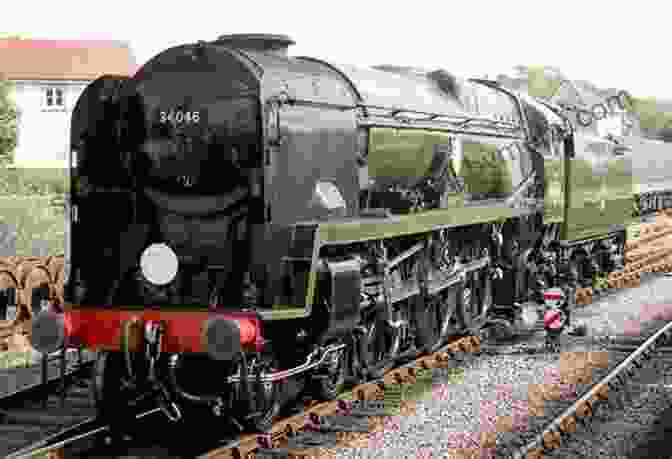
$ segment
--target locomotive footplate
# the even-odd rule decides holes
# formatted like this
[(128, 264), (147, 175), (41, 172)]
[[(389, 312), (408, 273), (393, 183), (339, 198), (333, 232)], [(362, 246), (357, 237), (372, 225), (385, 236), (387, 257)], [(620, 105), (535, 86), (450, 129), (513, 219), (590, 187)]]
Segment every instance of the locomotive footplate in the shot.
[(625, 225), (613, 225), (607, 232), (594, 237), (576, 240), (559, 240), (558, 242), (561, 249), (572, 249), (581, 246), (605, 240), (606, 239), (617, 238), (621, 237), (625, 239), (626, 231)]
[[(606, 233), (592, 238), (571, 241), (563, 240), (558, 241), (560, 253), (565, 261), (569, 260), (572, 254), (567, 252), (574, 252), (578, 249), (582, 249), (589, 253), (590, 257), (594, 259), (603, 254), (604, 250), (596, 251), (594, 245), (610, 241), (617, 246), (619, 253), (623, 254), (626, 238), (626, 230), (625, 225), (616, 225)], [(613, 252), (608, 251), (609, 255)]]

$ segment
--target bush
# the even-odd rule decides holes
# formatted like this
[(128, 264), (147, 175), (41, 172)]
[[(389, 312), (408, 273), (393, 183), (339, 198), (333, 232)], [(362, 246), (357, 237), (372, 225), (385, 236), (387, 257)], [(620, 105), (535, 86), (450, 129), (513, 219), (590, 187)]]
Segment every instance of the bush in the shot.
[(64, 195), (69, 187), (66, 170), (55, 168), (0, 168), (0, 196), (25, 196), (38, 195), (42, 196), (47, 195)]

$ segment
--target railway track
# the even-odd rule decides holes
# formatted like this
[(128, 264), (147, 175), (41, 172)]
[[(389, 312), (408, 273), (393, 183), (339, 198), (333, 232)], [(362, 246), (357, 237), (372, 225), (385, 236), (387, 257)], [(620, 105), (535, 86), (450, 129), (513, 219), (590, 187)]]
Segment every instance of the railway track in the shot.
[[(22, 371), (32, 382), (0, 396), (0, 437), (2, 441), (0, 456), (10, 458), (33, 457), (65, 458), (106, 457), (118, 457), (110, 455), (114, 448), (122, 447), (124, 455), (129, 449), (141, 447), (143, 452), (155, 450), (160, 440), (149, 435), (155, 428), (166, 422), (159, 409), (146, 406), (139, 407), (136, 416), (136, 428), (145, 434), (142, 442), (136, 441), (131, 445), (129, 438), (122, 438), (118, 444), (110, 445), (110, 428), (95, 417), (95, 410), (90, 393), (90, 372), (93, 366), (93, 356), (89, 354), (82, 359), (77, 359), (63, 370), (63, 359), (58, 355), (51, 355), (47, 360), (47, 377), (43, 373), (44, 365), (36, 365), (41, 371), (35, 371), (36, 367), (13, 369)], [(167, 450), (159, 448), (158, 457), (165, 458), (170, 457)]]
[[(672, 265), (672, 222), (668, 215), (660, 214), (655, 222), (644, 226), (641, 237), (629, 243), (626, 255), (626, 266), (622, 272), (612, 274), (608, 279), (607, 286), (600, 290), (582, 289), (577, 292), (577, 306), (585, 306), (623, 288), (639, 286), (643, 273), (670, 272)], [(581, 358), (591, 364), (586, 355), (597, 356), (598, 368), (605, 372), (610, 368), (607, 363), (617, 361), (623, 356), (623, 345), (628, 349), (628, 338), (623, 336), (581, 337), (572, 335), (565, 340), (565, 349), (588, 348), (592, 351), (569, 352), (565, 351), (561, 356), (561, 365), (568, 366), (567, 360), (574, 362), (568, 365), (573, 366), (575, 373), (579, 370)], [(324, 450), (318, 452), (317, 448), (324, 448), (324, 445), (311, 448), (288, 448), (288, 444), (301, 444), (301, 438), (292, 442), (286, 441), (298, 431), (294, 428), (286, 429), (278, 427), (279, 432), (258, 442), (263, 448), (256, 450), (261, 457), (328, 457)], [(474, 355), (487, 354), (508, 355), (519, 354), (528, 356), (532, 354), (547, 357), (548, 353), (545, 349), (541, 322), (530, 336), (523, 338), (517, 349), (509, 344), (490, 344), (479, 346), (480, 350)], [(421, 364), (404, 374), (390, 377), (393, 382), (400, 385), (415, 384), (417, 371), (426, 368)], [(229, 450), (216, 450), (203, 457), (243, 457), (249, 452), (234, 448)], [(320, 431), (321, 420), (331, 415), (336, 410), (330, 409), (322, 417), (316, 416), (306, 421), (305, 417), (299, 420), (314, 430), (316, 423)], [(377, 394), (358, 394), (358, 400), (384, 398), (384, 389), (382, 386)], [(482, 446), (490, 449), (497, 444), (491, 437)], [(540, 393), (550, 395), (557, 394), (557, 390), (546, 391), (542, 388)], [(670, 354), (672, 346), (660, 349), (665, 354)], [(448, 361), (442, 361), (436, 368), (446, 366)], [(585, 377), (572, 383), (585, 382)], [(341, 438), (347, 437), (347, 433), (341, 432)], [(345, 441), (342, 447), (354, 443)], [(308, 435), (308, 443), (315, 438)], [(550, 401), (546, 399), (546, 404), (550, 406)], [(531, 450), (532, 458), (536, 450)], [(470, 457), (468, 453), (462, 457)]]
[[(151, 442), (150, 446), (138, 441), (131, 447), (129, 439), (124, 439), (117, 445), (111, 444), (109, 440), (110, 431), (109, 426), (103, 423), (91, 415), (82, 418), (68, 426), (57, 431), (27, 446), (8, 455), (6, 459), (15, 459), (33, 457), (47, 457), (51, 459), (78, 458), (96, 457), (100, 459), (105, 457), (114, 458), (133, 453), (142, 453), (142, 457), (173, 458), (166, 448), (157, 447), (158, 439), (152, 438), (150, 434), (162, 420), (159, 408), (145, 410), (141, 410), (136, 416), (135, 422), (138, 432), (144, 433), (144, 443)], [(148, 452), (154, 453), (154, 457), (147, 455)], [(123, 453), (119, 448), (123, 447)]]
[[(660, 387), (659, 380), (672, 366), (672, 321), (658, 326), (654, 333), (645, 338), (619, 337), (601, 349), (568, 356), (566, 360), (573, 359), (575, 364), (572, 370), (560, 375), (560, 383), (532, 389), (530, 393), (530, 414), (528, 428), (513, 439), (494, 447), (494, 457), (510, 458), (514, 459), (552, 457), (571, 457), (570, 453), (562, 449), (574, 435), (581, 435), (581, 429), (590, 436), (595, 428), (603, 412), (622, 409), (631, 401), (633, 392), (646, 387)], [(575, 398), (563, 398), (563, 386), (569, 386), (579, 395)]]
[[(527, 441), (533, 446), (526, 445), (525, 440), (536, 434), (546, 446), (549, 436), (542, 427), (554, 423), (564, 426), (569, 422), (565, 417), (560, 420), (547, 421), (549, 415), (555, 414), (566, 405), (572, 405), (574, 399), (562, 397), (568, 386), (578, 393), (582, 393), (579, 387), (593, 380), (586, 375), (592, 371), (596, 380), (615, 368), (623, 368), (620, 364), (644, 340), (621, 335), (605, 337), (569, 337), (563, 344), (564, 349), (560, 356), (560, 368), (565, 370), (564, 379), (554, 387), (537, 386), (532, 388), (530, 394), (530, 418), (534, 418), (531, 429), (506, 445), (498, 444), (496, 435), (485, 436), (481, 445), (482, 449), (498, 448), (497, 453), (490, 457), (542, 457), (544, 450), (537, 451), (532, 440)], [(358, 435), (367, 434), (376, 424), (381, 425), (386, 414), (382, 406), (369, 409), (349, 409), (335, 401), (335, 407), (326, 405), (298, 416), (293, 426), (277, 425), (269, 435), (257, 435), (257, 448), (253, 450), (256, 457), (301, 458), (332, 457), (329, 453), (340, 447), (351, 446)], [(386, 400), (386, 394), (392, 385), (411, 387), (422, 383), (421, 371), (432, 368), (458, 368), (465, 360), (467, 353), (457, 351), (429, 365), (420, 359), (393, 373), (386, 375), (385, 384), (370, 392), (357, 394), (357, 400)], [(236, 458), (249, 457), (254, 438), (241, 438), (241, 445), (231, 448), (221, 448), (200, 456), (204, 458)], [(531, 356), (550, 357), (543, 345), (543, 336), (537, 334), (517, 353), (527, 358)], [(511, 355), (508, 344), (490, 344), (471, 348), (471, 357), (476, 358), (486, 354)], [(672, 360), (672, 346), (658, 347), (656, 352), (666, 355)], [(410, 414), (414, 400), (410, 398), (400, 412)], [(476, 451), (459, 451), (455, 457), (475, 457)], [(497, 424), (506, 428), (508, 420)], [(514, 455), (513, 451), (523, 451), (518, 455)], [(568, 457), (559, 452), (557, 457)], [(574, 404), (581, 402), (581, 397)]]
[[(316, 404), (309, 403), (304, 405), (301, 413), (278, 420), (270, 432), (263, 434), (249, 434), (238, 436), (232, 433), (220, 432), (220, 437), (216, 440), (211, 436), (207, 448), (195, 444), (187, 447), (186, 457), (227, 457), (238, 458), (247, 457), (260, 448), (273, 449), (280, 447), (289, 440), (300, 443), (304, 434), (309, 436), (315, 425), (322, 423), (329, 416), (337, 414), (347, 402), (337, 400), (332, 402)], [(21, 445), (21, 450), (12, 454), (11, 458), (30, 457), (36, 454), (47, 454), (51, 457), (84, 457), (102, 449), (107, 451), (104, 457), (118, 457), (109, 454), (108, 440), (110, 428), (89, 417), (81, 419), (79, 423), (73, 423), (57, 432), (49, 432), (49, 437), (45, 439), (46, 432), (42, 431), (35, 435), (39, 438), (30, 445)], [(457, 339), (435, 353), (421, 357), (388, 372), (381, 379), (356, 386), (350, 391), (352, 400), (384, 400), (387, 387), (415, 380), (417, 368), (428, 369), (444, 366), (451, 360), (461, 360), (465, 355), (479, 351), (480, 341), (477, 337), (468, 336)], [(138, 414), (137, 419), (147, 418), (144, 422), (152, 426), (144, 429), (137, 427), (143, 434), (126, 439), (126, 443), (122, 445), (123, 455), (134, 449), (156, 449), (158, 442), (165, 448), (167, 434), (151, 444), (147, 444), (148, 430), (179, 431), (180, 426), (168, 424), (157, 408), (150, 408)], [(361, 409), (359, 415), (382, 414)], [(77, 389), (73, 394), (74, 400), (82, 395)], [(48, 408), (54, 408), (52, 402)], [(164, 426), (157, 430), (157, 425)], [(354, 415), (358, 414), (355, 408)], [(211, 447), (218, 444), (216, 448)]]
[[(320, 404), (305, 403), (300, 413), (277, 421), (270, 432), (263, 434), (249, 434), (238, 437), (225, 434), (216, 440), (211, 439), (208, 447), (193, 447), (190, 452), (196, 453), (200, 449), (200, 457), (216, 458), (225, 457), (237, 458), (250, 457), (256, 453), (259, 457), (316, 457), (316, 447), (326, 444), (348, 442), (353, 433), (369, 430), (383, 418), (384, 405), (373, 403), (398, 398), (399, 387), (416, 385), (424, 372), (438, 368), (454, 368), (467, 358), (489, 353), (501, 354), (512, 353), (545, 355), (539, 325), (526, 344), (516, 351), (504, 345), (481, 345), (480, 338), (471, 336), (459, 338), (436, 353), (416, 359), (386, 373), (383, 379), (354, 387), (347, 398), (360, 402), (334, 401)], [(106, 440), (109, 436), (108, 427), (91, 418), (92, 408), (88, 400), (84, 404), (84, 391), (74, 385), (66, 399), (66, 405), (71, 405), (81, 418), (67, 426), (53, 424), (47, 428), (32, 424), (15, 424), (15, 430), (36, 432), (32, 438), (13, 441), (13, 449), (22, 448), (20, 453), (10, 457), (25, 457), (25, 454), (47, 453), (52, 457), (83, 457), (95, 451), (109, 450)], [(577, 306), (589, 304), (612, 291), (639, 285), (642, 273), (672, 271), (672, 212), (658, 215), (655, 223), (644, 225), (639, 239), (627, 243), (625, 270), (609, 275), (606, 287), (600, 291), (591, 288), (581, 289), (577, 292)], [(545, 451), (555, 450), (574, 425), (587, 417), (596, 400), (603, 400), (612, 383), (592, 392), (587, 400), (578, 399), (572, 415), (563, 414), (562, 420), (548, 422), (546, 427), (528, 439), (524, 445), (497, 445), (512, 457), (519, 457), (515, 451), (525, 451), (526, 457), (537, 457)], [(571, 337), (569, 346), (592, 346), (598, 350), (589, 355), (617, 356), (630, 351), (633, 344), (621, 341), (597, 340), (585, 337)], [(155, 430), (157, 423), (165, 423), (157, 408), (148, 408), (137, 415), (138, 423), (151, 424)], [(126, 452), (139, 448), (151, 449), (165, 440), (159, 439), (141, 447), (152, 437), (145, 432), (142, 441), (130, 438), (122, 449)], [(605, 357), (598, 357), (597, 361), (601, 363), (596, 372), (599, 376), (613, 368), (605, 363)], [(51, 299), (63, 298), (56, 285), (49, 285)], [(335, 420), (345, 412), (350, 418), (349, 425), (339, 425)], [(547, 406), (552, 403), (550, 399), (555, 392), (543, 391), (541, 398)], [(56, 409), (58, 396), (52, 395), (47, 404), (48, 410)], [(672, 354), (672, 347), (660, 347), (655, 351), (665, 355)], [(584, 355), (583, 360), (591, 365), (595, 363)], [(368, 409), (362, 409), (363, 401), (369, 401)], [(409, 408), (401, 402), (401, 412)], [(171, 457), (164, 452), (156, 457)], [(27, 413), (34, 408), (23, 406)], [(558, 433), (558, 426), (565, 429)]]
[(426, 377), (434, 369), (459, 367), (460, 363), (480, 353), (481, 339), (472, 335), (456, 339), (437, 352), (413, 360), (386, 373), (383, 378), (360, 385), (352, 389), (349, 398), (310, 406), (302, 413), (277, 423), (269, 433), (260, 435), (256, 434), (241, 437), (240, 444), (233, 448), (218, 448), (199, 457), (206, 458), (243, 458), (254, 452), (257, 456), (280, 455), (277, 457), (315, 457), (315, 447), (322, 448), (346, 440), (350, 434), (368, 433), (371, 426), (392, 412), (403, 412), (410, 408), (403, 398), (403, 387), (417, 386), (421, 379), (431, 387), (431, 377), (428, 382)]
[(61, 389), (61, 375), (65, 374), (68, 379), (87, 376), (93, 363), (93, 354), (86, 352), (79, 353), (75, 350), (67, 352), (64, 360), (60, 352), (49, 355), (46, 359), (40, 359), (40, 363), (27, 366), (15, 367), (0, 371), (0, 381), (2, 381), (0, 396), (0, 407), (22, 401), (22, 397), (29, 399), (33, 398), (41, 393), (48, 394)]
[(50, 355), (38, 365), (7, 370), (2, 373), (4, 393), (0, 394), (0, 436), (3, 440), (0, 447), (0, 453), (3, 457), (11, 452), (70, 424), (79, 422), (83, 417), (91, 416), (93, 408), (90, 403), (87, 386), (83, 382), (88, 380), (92, 363), (90, 358), (83, 357), (69, 362), (66, 354), (65, 359), (58, 355)]

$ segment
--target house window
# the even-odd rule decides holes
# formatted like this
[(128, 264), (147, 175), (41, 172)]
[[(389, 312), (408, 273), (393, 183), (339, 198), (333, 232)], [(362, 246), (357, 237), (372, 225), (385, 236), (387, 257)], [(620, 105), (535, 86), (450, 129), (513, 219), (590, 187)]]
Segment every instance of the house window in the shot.
[(64, 108), (65, 104), (64, 95), (64, 89), (57, 87), (46, 87), (45, 90), (45, 97), (44, 102), (46, 108)]

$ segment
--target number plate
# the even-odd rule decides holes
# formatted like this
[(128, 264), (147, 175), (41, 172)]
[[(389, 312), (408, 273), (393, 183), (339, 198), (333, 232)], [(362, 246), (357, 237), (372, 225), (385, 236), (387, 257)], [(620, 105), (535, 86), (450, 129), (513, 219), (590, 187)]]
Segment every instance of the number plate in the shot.
[(10, 321), (14, 321), (16, 319), (17, 313), (17, 307), (12, 305), (8, 305), (6, 309), (6, 320)]
[(161, 124), (182, 125), (195, 125), (200, 124), (203, 120), (202, 112), (199, 110), (178, 110), (171, 109), (167, 110), (161, 110), (158, 114), (158, 120)]

